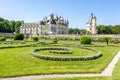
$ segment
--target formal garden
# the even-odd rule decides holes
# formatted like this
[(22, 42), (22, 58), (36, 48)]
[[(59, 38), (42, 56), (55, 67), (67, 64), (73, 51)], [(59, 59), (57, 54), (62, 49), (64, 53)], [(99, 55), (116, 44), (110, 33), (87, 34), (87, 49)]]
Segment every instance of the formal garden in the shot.
[[(33, 75), (56, 74), (65, 74), (70, 73), (68, 74), (83, 73), (101, 73), (107, 66), (120, 49), (119, 40), (118, 38), (102, 37), (90, 37), (86, 36), (78, 37), (79, 36), (73, 37), (64, 37), (42, 36), (38, 37), (36, 36), (31, 38), (26, 36), (27, 37), (22, 36), (19, 34), (16, 35), (18, 36), (5, 37), (1, 36), (0, 39), (0, 78), (12, 77), (23, 76)], [(114, 76), (118, 75), (119, 77), (119, 72), (120, 72), (118, 68), (119, 68), (120, 62), (118, 62), (117, 66), (114, 71), (112, 77), (103, 77), (83, 78), (62, 78), (50, 79), (53, 80), (77, 80), (81, 79), (84, 80), (92, 80), (101, 79), (103, 80), (113, 78), (117, 80), (118, 79)]]

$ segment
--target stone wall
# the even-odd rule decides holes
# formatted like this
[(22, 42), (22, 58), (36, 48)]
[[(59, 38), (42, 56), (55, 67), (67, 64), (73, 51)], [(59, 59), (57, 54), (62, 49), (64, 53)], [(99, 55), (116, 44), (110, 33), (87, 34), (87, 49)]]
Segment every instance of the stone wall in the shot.
[(12, 33), (0, 33), (0, 35), (8, 37), (14, 34)]

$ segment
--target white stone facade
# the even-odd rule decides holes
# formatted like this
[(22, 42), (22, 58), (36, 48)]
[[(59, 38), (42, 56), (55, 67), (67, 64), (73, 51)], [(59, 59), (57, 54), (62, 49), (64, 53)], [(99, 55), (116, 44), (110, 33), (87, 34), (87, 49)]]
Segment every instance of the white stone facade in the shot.
[(87, 25), (87, 31), (91, 34), (97, 34), (97, 20), (96, 16), (92, 15), (94, 14), (92, 12), (89, 20), (89, 22), (88, 20), (86, 27)]
[(24, 21), (21, 22), (20, 33), (24, 34), (25, 35), (32, 35), (30, 36), (39, 35), (51, 35), (64, 34), (68, 34), (68, 30), (69, 26), (68, 28), (69, 23), (66, 19), (65, 21), (62, 17), (55, 16), (54, 14), (52, 14), (49, 16), (44, 18), (43, 21), (37, 22), (39, 23), (24, 23)]

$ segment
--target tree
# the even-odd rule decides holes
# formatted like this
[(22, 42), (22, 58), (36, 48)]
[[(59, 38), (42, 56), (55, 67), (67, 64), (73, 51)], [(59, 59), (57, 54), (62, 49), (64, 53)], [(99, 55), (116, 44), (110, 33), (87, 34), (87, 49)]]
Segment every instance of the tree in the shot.
[(107, 26), (103, 25), (99, 25), (98, 27), (97, 25), (98, 34), (120, 34), (120, 25), (113, 25), (115, 26), (109, 25)]
[(5, 32), (6, 33), (11, 32), (9, 33), (13, 32), (17, 32), (15, 33), (19, 32), (19, 29), (21, 25), (21, 21), (16, 21), (12, 20), (12, 21), (7, 20), (0, 17), (0, 32)]
[(104, 41), (106, 42), (107, 46), (109, 45), (110, 37), (105, 37), (107, 36), (103, 37)]
[(12, 32), (10, 28), (10, 25), (8, 20), (4, 20), (3, 22), (4, 26), (4, 31), (2, 32)]
[(69, 28), (69, 34), (74, 34), (74, 29), (73, 28)]
[(18, 33), (20, 31), (21, 21), (16, 21), (15, 28), (15, 32)]
[(16, 22), (12, 20), (11, 22), (10, 20), (10, 27), (12, 32), (15, 32), (15, 26)]
[(85, 34), (87, 32), (86, 29), (82, 29), (74, 28), (69, 28), (69, 34)]
[(112, 33), (115, 34), (120, 34), (120, 25), (115, 25), (112, 30)]

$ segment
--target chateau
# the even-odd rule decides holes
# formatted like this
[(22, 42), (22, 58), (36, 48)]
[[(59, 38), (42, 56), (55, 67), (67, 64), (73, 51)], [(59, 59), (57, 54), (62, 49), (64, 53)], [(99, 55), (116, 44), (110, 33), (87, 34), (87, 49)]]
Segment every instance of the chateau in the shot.
[(95, 15), (94, 16), (92, 12), (89, 20), (89, 22), (88, 20), (86, 27), (87, 25), (87, 31), (91, 34), (97, 34), (97, 25), (96, 21), (97, 19)]
[(66, 21), (63, 17), (59, 17), (53, 14), (49, 15), (51, 16), (46, 17), (41, 21), (40, 21), (37, 23), (24, 23), (24, 21), (21, 22), (20, 33), (22, 33), (22, 34), (31, 36), (38, 35), (49, 35), (64, 34), (68, 34), (69, 23), (67, 19)]

